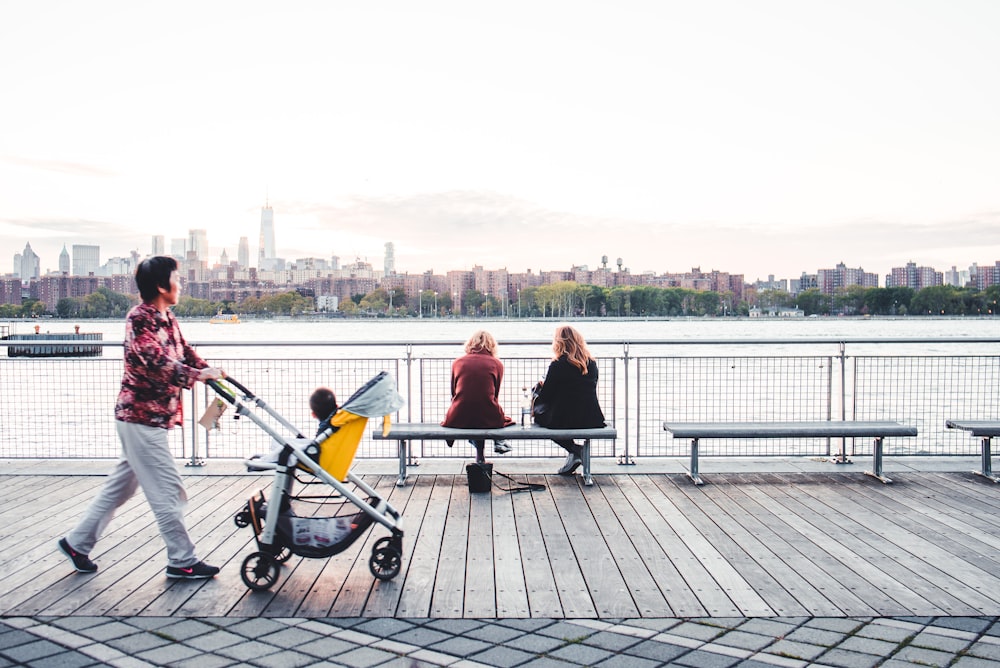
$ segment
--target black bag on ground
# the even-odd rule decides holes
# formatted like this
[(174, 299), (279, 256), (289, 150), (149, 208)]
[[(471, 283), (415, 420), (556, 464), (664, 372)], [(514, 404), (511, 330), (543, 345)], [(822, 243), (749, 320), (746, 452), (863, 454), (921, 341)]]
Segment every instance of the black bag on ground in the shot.
[(470, 493), (489, 493), (492, 485), (493, 463), (471, 463), (466, 466), (468, 485)]

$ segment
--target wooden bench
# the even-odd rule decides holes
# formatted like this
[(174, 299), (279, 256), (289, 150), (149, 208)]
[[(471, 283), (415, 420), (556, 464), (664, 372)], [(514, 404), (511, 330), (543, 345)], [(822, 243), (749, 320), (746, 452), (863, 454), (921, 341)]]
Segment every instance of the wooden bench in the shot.
[(397, 440), (399, 444), (399, 474), (397, 485), (404, 485), (407, 474), (408, 441), (417, 440), (450, 440), (454, 441), (479, 440), (500, 440), (579, 439), (584, 441), (583, 450), (581, 454), (584, 484), (592, 486), (590, 447), (590, 440), (613, 440), (617, 438), (617, 430), (612, 427), (607, 427), (584, 429), (549, 429), (534, 425), (528, 427), (514, 426), (486, 429), (464, 429), (444, 427), (435, 423), (402, 423), (391, 425), (389, 432), (385, 435), (380, 431), (373, 432), (374, 440)]
[[(753, 439), (760, 438), (835, 438), (874, 437), (873, 470), (864, 472), (887, 484), (892, 482), (882, 474), (882, 446), (884, 438), (890, 436), (917, 436), (917, 428), (890, 421), (871, 421), (867, 422), (849, 421), (767, 422), (668, 422), (663, 423), (664, 430), (672, 433), (675, 438), (691, 438), (690, 469), (688, 474), (697, 485), (703, 484), (698, 468), (699, 450), (699, 440), (713, 438)], [(842, 456), (841, 463), (847, 462)]]
[(1000, 478), (993, 476), (991, 456), (991, 438), (1000, 435), (1000, 421), (992, 420), (946, 420), (946, 428), (967, 431), (973, 436), (982, 438), (981, 459), (981, 471), (973, 471), (991, 480), (996, 483), (1000, 483)]

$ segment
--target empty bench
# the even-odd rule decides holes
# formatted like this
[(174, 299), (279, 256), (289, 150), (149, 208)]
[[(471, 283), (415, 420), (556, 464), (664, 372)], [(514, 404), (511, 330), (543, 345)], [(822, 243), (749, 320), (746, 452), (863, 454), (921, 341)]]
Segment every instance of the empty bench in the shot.
[(1000, 421), (992, 420), (946, 420), (946, 428), (962, 430), (968, 432), (973, 436), (981, 438), (981, 471), (974, 472), (987, 478), (996, 483), (1000, 483), (1000, 478), (993, 476), (991, 456), (991, 439), (996, 436), (1000, 436)]
[(435, 423), (401, 423), (392, 424), (388, 432), (377, 431), (372, 434), (374, 440), (398, 440), (399, 472), (397, 485), (404, 485), (407, 473), (408, 442), (416, 440), (449, 440), (453, 441), (476, 440), (503, 440), (576, 439), (584, 441), (583, 450), (581, 454), (584, 484), (592, 486), (590, 440), (615, 440), (617, 436), (616, 428), (610, 427), (579, 429), (550, 429), (534, 425), (528, 427), (514, 426), (500, 428), (480, 429), (455, 428), (445, 427)]
[(887, 484), (892, 481), (882, 474), (882, 447), (884, 438), (892, 436), (917, 436), (917, 428), (890, 421), (839, 421), (767, 422), (674, 422), (668, 421), (663, 423), (663, 429), (677, 438), (690, 438), (691, 442), (689, 477), (698, 485), (704, 484), (698, 469), (699, 441), (703, 439), (816, 438), (839, 438), (874, 437), (873, 470), (864, 472)]

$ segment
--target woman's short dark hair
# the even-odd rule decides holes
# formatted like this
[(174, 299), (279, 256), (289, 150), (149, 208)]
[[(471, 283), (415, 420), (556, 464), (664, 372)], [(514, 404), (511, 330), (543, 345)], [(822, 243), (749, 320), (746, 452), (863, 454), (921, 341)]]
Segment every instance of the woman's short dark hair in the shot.
[(159, 294), (158, 287), (170, 291), (170, 279), (172, 272), (178, 269), (177, 261), (173, 257), (165, 256), (152, 256), (139, 263), (135, 273), (135, 280), (141, 296), (144, 302), (152, 302)]

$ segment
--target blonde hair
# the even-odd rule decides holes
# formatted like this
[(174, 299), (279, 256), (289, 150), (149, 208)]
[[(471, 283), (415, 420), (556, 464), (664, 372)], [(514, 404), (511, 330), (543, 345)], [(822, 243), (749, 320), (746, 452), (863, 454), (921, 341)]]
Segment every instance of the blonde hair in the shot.
[(470, 353), (483, 352), (496, 357), (497, 343), (493, 336), (488, 332), (484, 330), (479, 330), (474, 333), (466, 343), (464, 348), (466, 353)]
[(572, 327), (567, 325), (562, 325), (556, 329), (553, 345), (553, 349), (556, 360), (565, 354), (569, 362), (580, 369), (583, 375), (588, 374), (588, 364), (593, 359), (582, 335)]

